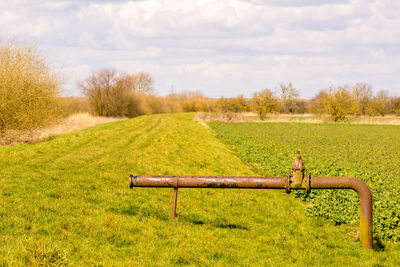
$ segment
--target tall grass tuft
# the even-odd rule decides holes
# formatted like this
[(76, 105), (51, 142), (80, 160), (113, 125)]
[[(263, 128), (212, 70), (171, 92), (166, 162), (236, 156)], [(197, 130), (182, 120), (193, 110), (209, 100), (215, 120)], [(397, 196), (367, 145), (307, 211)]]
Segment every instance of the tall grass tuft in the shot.
[(0, 43), (0, 134), (8, 130), (32, 130), (48, 124), (56, 119), (60, 116), (60, 107), (57, 98), (59, 91), (59, 83), (55, 73), (51, 71), (47, 65), (44, 57), (39, 53), (35, 47), (29, 46), (21, 46), (12, 42), (4, 43)]

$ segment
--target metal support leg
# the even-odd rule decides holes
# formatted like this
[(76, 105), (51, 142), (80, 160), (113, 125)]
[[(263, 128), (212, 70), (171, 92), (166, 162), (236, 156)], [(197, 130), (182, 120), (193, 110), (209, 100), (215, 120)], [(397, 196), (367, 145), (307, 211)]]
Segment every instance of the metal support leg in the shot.
[(172, 218), (173, 219), (175, 219), (176, 215), (176, 211), (177, 201), (178, 188), (176, 186), (174, 189), (173, 203)]

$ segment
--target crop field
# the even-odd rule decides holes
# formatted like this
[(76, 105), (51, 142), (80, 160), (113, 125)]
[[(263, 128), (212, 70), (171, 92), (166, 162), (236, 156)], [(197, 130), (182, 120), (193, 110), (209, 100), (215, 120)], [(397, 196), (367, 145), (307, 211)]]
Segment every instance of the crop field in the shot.
[[(320, 265), (343, 266), (391, 266), (400, 264), (400, 246), (398, 242), (398, 226), (396, 222), (399, 184), (398, 169), (400, 148), (399, 127), (377, 126), (235, 123), (210, 122), (211, 130), (193, 120), (193, 113), (143, 116), (129, 120), (110, 123), (63, 135), (58, 135), (40, 143), (0, 148), (0, 266), (31, 265), (164, 266), (179, 265), (236, 266), (288, 266)], [(379, 238), (376, 251), (362, 250), (358, 239), (358, 200), (355, 194), (348, 192), (333, 193), (315, 192), (305, 202), (287, 195), (284, 191), (232, 189), (179, 189), (177, 217), (173, 222), (170, 218), (172, 206), (172, 188), (128, 188), (128, 174), (201, 175), (261, 175), (270, 174), (283, 175), (290, 168), (296, 149), (302, 150), (307, 170), (314, 175), (350, 175), (363, 178), (373, 190), (375, 201), (375, 235)]]
[[(242, 160), (252, 167), (255, 172), (261, 175), (271, 175), (284, 176), (290, 169), (293, 156), (297, 150), (301, 150), (306, 166), (306, 171), (311, 172), (312, 176), (351, 176), (360, 178), (365, 181), (371, 189), (374, 200), (374, 235), (378, 240), (393, 241), (400, 241), (400, 210), (398, 206), (400, 202), (400, 176), (399, 172), (400, 160), (400, 126), (356, 125), (308, 124), (272, 123), (231, 123), (211, 122), (210, 126), (219, 133), (219, 137), (229, 144)], [(308, 196), (299, 191), (296, 196), (309, 203), (307, 210), (309, 216), (322, 216), (338, 225), (343, 223), (354, 224), (359, 223), (359, 199), (356, 193), (345, 190), (323, 190), (314, 191)]]

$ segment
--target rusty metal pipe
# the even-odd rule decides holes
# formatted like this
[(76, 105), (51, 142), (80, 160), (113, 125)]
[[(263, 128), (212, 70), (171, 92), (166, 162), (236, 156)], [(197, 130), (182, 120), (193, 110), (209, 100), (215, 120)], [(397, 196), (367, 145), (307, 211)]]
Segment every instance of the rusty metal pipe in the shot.
[[(176, 212), (176, 206), (177, 190), (179, 187), (184, 188), (232, 188), (255, 189), (287, 189), (287, 182), (290, 177), (259, 177), (237, 176), (171, 176), (149, 175), (143, 175), (135, 176), (131, 175), (129, 179), (129, 184), (130, 188), (135, 187), (174, 187), (174, 203), (172, 216), (174, 219)], [(360, 198), (360, 237), (363, 248), (372, 249), (373, 238), (372, 235), (373, 226), (372, 217), (372, 195), (367, 185), (362, 181), (356, 178), (350, 177), (312, 177), (310, 187), (313, 189), (352, 189), (356, 191)], [(290, 184), (290, 188), (301, 189), (307, 189), (307, 187), (300, 185), (296, 185)]]
[(373, 211), (372, 206), (372, 195), (370, 190), (366, 184), (362, 180), (352, 177), (313, 177), (311, 180), (311, 189), (352, 189), (357, 192), (360, 198), (360, 238), (363, 248), (373, 249), (373, 224), (372, 215)]
[(190, 187), (199, 188), (245, 188), (249, 189), (253, 188), (264, 189), (282, 189), (285, 185), (285, 177), (256, 177), (234, 176), (167, 176), (145, 175), (140, 175), (130, 177), (130, 187), (169, 187), (192, 188)]

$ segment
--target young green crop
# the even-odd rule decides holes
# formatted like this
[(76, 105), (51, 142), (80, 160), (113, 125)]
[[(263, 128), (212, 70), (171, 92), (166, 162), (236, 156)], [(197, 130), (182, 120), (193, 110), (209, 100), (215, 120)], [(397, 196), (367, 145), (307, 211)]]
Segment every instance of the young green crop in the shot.
[[(372, 191), (374, 203), (374, 234), (376, 238), (388, 241), (400, 241), (400, 211), (398, 207), (400, 199), (399, 170), (400, 162), (400, 126), (359, 125), (307, 124), (281, 123), (233, 123), (211, 122), (210, 126), (219, 133), (220, 138), (233, 146), (233, 150), (260, 175), (269, 174), (282, 176), (290, 170), (291, 163), (297, 150), (301, 150), (305, 163), (307, 172), (311, 172), (312, 176), (352, 176), (360, 178), (365, 181)], [(337, 224), (348, 223), (356, 225), (359, 221), (359, 199), (356, 193), (346, 190), (315, 190), (308, 196), (299, 191), (295, 195), (311, 203), (307, 209), (308, 216), (322, 216)]]

